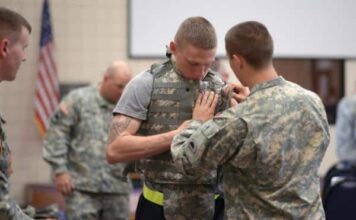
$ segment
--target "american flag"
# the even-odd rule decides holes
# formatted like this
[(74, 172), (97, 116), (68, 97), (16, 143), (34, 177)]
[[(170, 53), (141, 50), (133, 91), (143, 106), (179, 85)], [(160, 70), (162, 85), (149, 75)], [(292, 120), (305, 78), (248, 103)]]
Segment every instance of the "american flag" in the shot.
[(60, 97), (59, 88), (59, 83), (56, 65), (53, 52), (54, 52), (54, 46), (53, 37), (50, 14), (48, 0), (44, 0), (43, 5), (42, 14), (42, 18), (40, 42), (40, 48), (39, 67), (35, 93), (35, 120), (36, 124), (39, 129), (41, 136), (43, 136), (47, 130), (50, 118), (52, 114), (58, 106)]

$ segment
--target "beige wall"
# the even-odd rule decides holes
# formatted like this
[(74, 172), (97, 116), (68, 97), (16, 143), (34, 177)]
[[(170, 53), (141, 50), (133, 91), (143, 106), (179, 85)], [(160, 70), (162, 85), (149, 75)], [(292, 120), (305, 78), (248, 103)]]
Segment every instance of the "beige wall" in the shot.
[[(150, 66), (154, 60), (130, 60), (127, 55), (127, 0), (122, 0), (51, 0), (51, 6), (55, 40), (57, 47), (57, 56), (60, 82), (93, 82), (100, 79), (100, 75), (109, 63), (116, 59), (122, 59), (128, 61), (135, 73), (142, 71)], [(33, 120), (33, 100), (38, 61), (39, 29), (42, 0), (1, 0), (0, 5), (16, 10), (25, 16), (33, 26), (33, 31), (28, 51), (28, 60), (22, 67), (15, 82), (10, 83), (6, 82), (1, 83), (0, 90), (0, 112), (4, 115), (8, 122), (6, 127), (10, 144), (13, 151), (15, 173), (11, 179), (11, 194), (18, 201), (23, 202), (24, 184), (29, 183), (50, 182), (50, 172), (48, 167), (41, 158), (41, 152), (42, 144)], [(350, 61), (346, 63), (347, 83), (347, 91), (351, 90), (356, 77), (356, 61)], [(334, 155), (334, 129), (331, 128), (332, 134), (331, 145), (320, 170), (322, 174), (336, 159)], [(164, 48), (166, 42), (162, 42), (162, 53)], [(233, 77), (229, 78), (234, 81)]]

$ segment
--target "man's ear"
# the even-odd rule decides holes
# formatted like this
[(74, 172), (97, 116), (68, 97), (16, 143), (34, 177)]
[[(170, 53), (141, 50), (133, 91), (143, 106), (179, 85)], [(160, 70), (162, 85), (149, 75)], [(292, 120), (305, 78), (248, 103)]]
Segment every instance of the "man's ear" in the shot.
[(10, 43), (8, 39), (7, 38), (3, 38), (0, 42), (0, 56), (2, 57), (6, 57), (6, 56), (8, 52), (8, 48)]
[(176, 43), (173, 41), (171, 41), (169, 45), (169, 48), (172, 54), (176, 54), (177, 48)]
[(108, 73), (105, 73), (103, 77), (103, 81), (105, 82), (108, 81), (109, 77), (110, 78)]
[(100, 84), (100, 87), (104, 89), (105, 91), (107, 86), (107, 85), (109, 81), (114, 77), (108, 73), (104, 73), (102, 80)]
[(241, 62), (240, 57), (238, 55), (234, 54), (232, 55), (232, 59), (236, 66), (238, 66), (240, 69)]
[(244, 68), (245, 64), (246, 66), (246, 61), (243, 57), (238, 54), (234, 54), (232, 57), (232, 58), (236, 64), (240, 69)]

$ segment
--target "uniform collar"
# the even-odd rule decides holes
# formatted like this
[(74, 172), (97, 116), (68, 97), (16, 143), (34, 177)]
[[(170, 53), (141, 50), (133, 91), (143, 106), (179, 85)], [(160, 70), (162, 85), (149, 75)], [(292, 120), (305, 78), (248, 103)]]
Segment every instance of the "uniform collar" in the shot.
[(256, 85), (251, 89), (250, 95), (252, 95), (254, 92), (268, 88), (280, 85), (285, 83), (286, 82), (284, 78), (282, 76), (278, 76), (278, 77), (272, 80), (267, 81)]
[(101, 108), (109, 108), (111, 109), (115, 107), (115, 104), (113, 104), (109, 102), (101, 96), (100, 91), (99, 93), (99, 89), (100, 83), (98, 83), (95, 87), (96, 92), (95, 93), (95, 98), (97, 102)]

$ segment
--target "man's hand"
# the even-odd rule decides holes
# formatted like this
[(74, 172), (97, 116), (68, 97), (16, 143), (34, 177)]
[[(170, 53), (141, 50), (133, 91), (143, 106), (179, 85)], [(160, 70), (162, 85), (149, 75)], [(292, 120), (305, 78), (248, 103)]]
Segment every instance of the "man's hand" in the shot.
[(228, 88), (231, 92), (232, 90), (232, 98), (230, 102), (230, 107), (232, 107), (243, 101), (250, 93), (250, 91), (248, 87), (246, 87), (239, 83), (235, 84), (229, 84)]
[(215, 112), (215, 108), (218, 102), (218, 95), (211, 91), (207, 91), (204, 93), (200, 93), (196, 101), (195, 106), (193, 112), (193, 120), (203, 121), (204, 122), (212, 118), (213, 118)]
[(183, 122), (176, 130), (178, 133), (185, 129), (190, 125), (188, 124), (192, 121), (191, 120), (187, 120)]
[(69, 195), (73, 190), (73, 184), (71, 178), (71, 176), (67, 173), (58, 173), (55, 178), (57, 190), (63, 194), (64, 195)]

